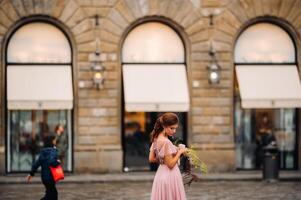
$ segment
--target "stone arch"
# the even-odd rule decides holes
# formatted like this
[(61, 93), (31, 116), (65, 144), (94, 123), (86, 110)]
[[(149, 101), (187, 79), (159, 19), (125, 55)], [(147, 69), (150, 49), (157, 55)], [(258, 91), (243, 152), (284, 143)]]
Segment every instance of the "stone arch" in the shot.
[[(79, 11), (81, 15), (75, 13), (74, 15), (70, 15), (69, 21), (66, 17), (66, 21), (61, 20), (64, 12), (67, 12), (68, 9), (64, 9), (70, 4), (65, 5), (65, 1), (39, 1), (38, 4), (33, 5), (31, 1), (13, 1), (3, 0), (0, 5), (0, 42), (1, 55), (0, 59), (1, 63), (0, 73), (2, 78), (1, 81), (2, 86), (0, 89), (0, 93), (2, 94), (2, 98), (0, 99), (0, 103), (4, 104), (6, 96), (4, 95), (5, 89), (5, 62), (4, 64), (5, 58), (6, 52), (5, 52), (7, 44), (11, 34), (16, 30), (23, 25), (27, 23), (38, 21), (42, 22), (49, 23), (60, 29), (66, 36), (69, 41), (72, 51), (73, 70), (72, 71), (74, 91), (74, 96), (77, 96), (77, 72), (76, 68), (77, 62), (77, 39), (73, 36), (76, 36), (76, 24), (74, 21), (86, 18), (86, 16), (83, 12)], [(77, 105), (78, 99), (74, 98), (73, 133), (77, 133), (77, 123), (74, 122), (77, 118)], [(5, 107), (1, 107), (0, 111), (1, 113), (1, 133), (6, 135), (5, 128)], [(77, 9), (81, 10), (74, 0), (68, 2), (73, 2)], [(0, 142), (4, 144), (4, 140)], [(74, 25), (72, 27), (72, 21)], [(3, 135), (2, 138), (6, 138)]]
[[(189, 1), (176, 0), (170, 1), (172, 0), (159, 1), (161, 0), (147, 0), (137, 1), (123, 0), (119, 0), (106, 16), (103, 22), (104, 29), (108, 31), (114, 38), (114, 42), (117, 42), (119, 36), (120, 39), (118, 46), (119, 48), (125, 37), (125, 33), (135, 25), (152, 18), (153, 19), (161, 19), (170, 26), (174, 28), (179, 33), (183, 40), (186, 48), (186, 52), (187, 56), (191, 54), (187, 50), (191, 50), (190, 44), (189, 35), (194, 33), (199, 30), (200, 23), (199, 21), (201, 17), (197, 7), (193, 5), (193, 3)], [(190, 59), (187, 58), (188, 66), (189, 66)]]
[[(228, 48), (220, 49), (221, 50), (233, 50), (236, 40), (239, 34), (248, 26), (256, 22), (263, 21), (274, 23), (278, 25), (288, 31), (293, 38), (296, 43), (301, 44), (300, 41), (301, 38), (299, 37), (301, 25), (300, 21), (301, 17), (301, 10), (297, 8), (301, 7), (301, 2), (297, 0), (287, 2), (281, 1), (268, 1), (264, 2), (260, 1), (234, 1), (225, 8), (224, 12), (220, 14), (217, 18), (217, 29), (214, 34), (213, 39), (221, 42), (227, 44)], [(300, 53), (299, 52), (298, 56), (300, 60)]]
[[(118, 75), (120, 81), (121, 79), (121, 57), (121, 47), (127, 33), (135, 26), (144, 22), (155, 20), (156, 21), (162, 22), (173, 28), (180, 36), (185, 46), (185, 50), (188, 76), (191, 77), (191, 44), (189, 37), (189, 34), (199, 30), (197, 26), (200, 26), (199, 20), (201, 17), (197, 7), (194, 6), (190, 1), (174, 0), (167, 0), (163, 1), (159, 0), (144, 0), (140, 1), (122, 0), (118, 0), (114, 6), (102, 20), (102, 24), (103, 30), (101, 30), (100, 37), (103, 45), (108, 44), (113, 48), (112, 51), (116, 50), (118, 65), (116, 72)], [(117, 103), (121, 105), (122, 100), (120, 96)], [(117, 84), (121, 87), (121, 81)], [(188, 124), (191, 121), (189, 116)]]
[(157, 22), (166, 25), (174, 30), (178, 35), (182, 41), (183, 44), (185, 49), (186, 59), (185, 58), (186, 62), (188, 60), (187, 58), (188, 52), (187, 48), (189, 48), (189, 44), (187, 35), (183, 29), (183, 28), (173, 21), (172, 20), (165, 17), (164, 17), (148, 16), (150, 17), (146, 17), (139, 19), (132, 23), (127, 27), (126, 28), (123, 34), (119, 43), (120, 49), (119, 47), (119, 51), (121, 51), (124, 41), (127, 36), (130, 32), (132, 30), (138, 26), (144, 23), (151, 22)]
[[(191, 74), (191, 72), (189, 64), (190, 62), (190, 53), (191, 49), (189, 39), (185, 31), (182, 27), (171, 19), (167, 18), (163, 16), (145, 16), (147, 17), (140, 18), (128, 25), (124, 31), (119, 42), (118, 52), (119, 62), (119, 66), (121, 66), (121, 61), (122, 63), (121, 57), (123, 44), (128, 34), (136, 27), (144, 23), (151, 22), (158, 22), (163, 24), (169, 27), (175, 31), (178, 35), (182, 42), (184, 46), (185, 60), (188, 77), (188, 81)], [(121, 67), (118, 72), (121, 76)], [(120, 104), (122, 101), (122, 99), (120, 99)]]
[[(186, 48), (188, 74), (190, 74), (190, 62), (191, 58), (190, 53), (191, 49), (191, 45), (190, 35), (194, 34), (200, 30), (200, 25), (204, 29), (203, 22), (200, 21), (201, 15), (197, 7), (191, 1), (173, 0), (167, 0), (163, 1), (157, 0), (144, 0), (140, 1), (122, 0), (117, 0), (112, 10), (111, 8), (102, 20), (101, 24), (103, 28), (99, 33), (102, 43), (101, 45), (105, 46), (105, 49), (110, 48), (108, 49), (115, 52), (119, 50), (128, 30), (137, 24), (150, 19), (155, 20), (153, 19), (161, 20), (176, 30), (182, 38)], [(120, 52), (117, 52), (117, 57), (120, 64)], [(118, 70), (117, 74), (121, 74)]]
[[(139, 1), (123, 0), (119, 0), (115, 6), (116, 11), (114, 16), (117, 20), (118, 16), (119, 15), (123, 17), (128, 23), (134, 22), (134, 21), (147, 16), (163, 16), (174, 20), (178, 24), (185, 28), (192, 24), (195, 20), (199, 18), (199, 14), (196, 8), (190, 1), (172, 0), (174, 1), (167, 0), (163, 1), (157, 0), (145, 0)], [(112, 12), (108, 16), (112, 16)], [(189, 12), (189, 17), (188, 15)]]

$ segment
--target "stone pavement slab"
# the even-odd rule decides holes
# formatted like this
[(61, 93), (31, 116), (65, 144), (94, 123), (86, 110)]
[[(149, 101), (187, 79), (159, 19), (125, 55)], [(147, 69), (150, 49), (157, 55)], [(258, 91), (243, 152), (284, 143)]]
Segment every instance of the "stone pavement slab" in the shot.
[[(188, 200), (259, 200), (301, 200), (301, 182), (282, 182), (268, 183), (261, 181), (202, 181), (185, 188)], [(121, 182), (99, 183), (66, 183), (62, 182), (57, 185), (60, 200), (149, 200), (150, 197), (152, 182)], [(0, 185), (0, 200), (34, 200), (39, 199), (42, 197), (44, 190), (42, 184), (35, 183), (33, 184), (6, 184)]]
[[(92, 183), (115, 182), (150, 182), (153, 180), (155, 173), (153, 172), (130, 172), (128, 173), (120, 173), (98, 174), (66, 174), (65, 180), (62, 182), (69, 183), (85, 183), (83, 182)], [(199, 175), (203, 181), (208, 181), (262, 181), (262, 171), (237, 171), (239, 172), (227, 173), (211, 173), (204, 175)], [(27, 174), (13, 174), (9, 175), (4, 175), (0, 176), (0, 184), (24, 183)], [(279, 176), (281, 181), (301, 181), (301, 171), (282, 171)], [(40, 183), (40, 175), (38, 173), (33, 179), (33, 183)]]

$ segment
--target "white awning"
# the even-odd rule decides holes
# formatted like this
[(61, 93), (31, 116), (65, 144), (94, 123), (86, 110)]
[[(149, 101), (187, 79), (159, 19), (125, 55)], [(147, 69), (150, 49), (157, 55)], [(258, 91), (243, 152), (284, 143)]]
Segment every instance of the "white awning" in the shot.
[(51, 66), (47, 65), (22, 66), (11, 65), (7, 67), (7, 95), (8, 109), (12, 109), (15, 110), (20, 109), (24, 110), (41, 109), (73, 109), (73, 98), (72, 77), (71, 66)]
[(123, 65), (123, 82), (124, 86), (125, 108), (128, 112), (138, 111), (151, 112), (164, 112), (168, 111), (179, 112), (185, 112), (189, 110), (189, 96), (187, 79), (186, 68), (183, 64), (135, 64)]
[(301, 107), (301, 87), (299, 74), (296, 65), (251, 65), (236, 65), (236, 71), (242, 103), (242, 108), (288, 108)]

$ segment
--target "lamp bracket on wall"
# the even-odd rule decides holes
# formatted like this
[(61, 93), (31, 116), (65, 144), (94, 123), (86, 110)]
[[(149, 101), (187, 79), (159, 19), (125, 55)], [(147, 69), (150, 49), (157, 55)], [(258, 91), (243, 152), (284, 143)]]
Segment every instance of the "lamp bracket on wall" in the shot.
[(209, 17), (209, 25), (212, 26), (214, 25), (214, 17), (220, 14), (221, 13), (221, 9), (217, 8), (213, 9), (204, 9), (201, 11), (203, 16), (205, 17)]
[(104, 74), (105, 68), (102, 64), (101, 53), (100, 45), (100, 41), (98, 37), (95, 42), (96, 46), (94, 54), (92, 54), (90, 58), (91, 64), (91, 70), (93, 73), (93, 79), (92, 77), (93, 84), (98, 90), (104, 87), (103, 85), (104, 83)]
[(95, 20), (95, 26), (99, 26), (99, 15), (97, 14), (94, 16)]
[(210, 46), (209, 51), (208, 53), (210, 57), (210, 61), (207, 67), (208, 78), (208, 82), (213, 85), (219, 84), (221, 77), (221, 68), (218, 63), (217, 60), (216, 53), (215, 48), (214, 50), (211, 40), (210, 42)]

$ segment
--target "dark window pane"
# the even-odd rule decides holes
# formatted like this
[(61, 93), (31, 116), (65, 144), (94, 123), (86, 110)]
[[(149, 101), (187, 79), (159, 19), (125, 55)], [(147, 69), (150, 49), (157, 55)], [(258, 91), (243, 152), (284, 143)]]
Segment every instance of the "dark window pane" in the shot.
[[(60, 146), (66, 146), (65, 155), (62, 159), (65, 171), (71, 171), (71, 136), (71, 129), (70, 124), (71, 116), (70, 111), (64, 110), (41, 110), (25, 111), (13, 110), (9, 112), (9, 131), (10, 145), (9, 158), (10, 167), (9, 171), (18, 172), (22, 172), (29, 171), (33, 162), (37, 159), (40, 151), (44, 146), (43, 142), (43, 138), (50, 132), (54, 132), (55, 126), (58, 124), (62, 124), (65, 130), (63, 136), (66, 139), (62, 140), (64, 144)], [(61, 150), (58, 148), (59, 152)]]
[[(155, 169), (156, 167), (149, 164), (148, 159), (150, 144), (150, 134), (152, 130), (156, 120), (162, 113), (152, 112), (125, 112), (124, 127), (124, 144), (125, 160), (125, 164), (124, 171), (135, 170), (146, 170)], [(180, 122), (175, 136), (181, 138), (185, 143), (186, 139), (184, 134), (185, 130), (185, 113), (177, 113), (179, 117)]]

